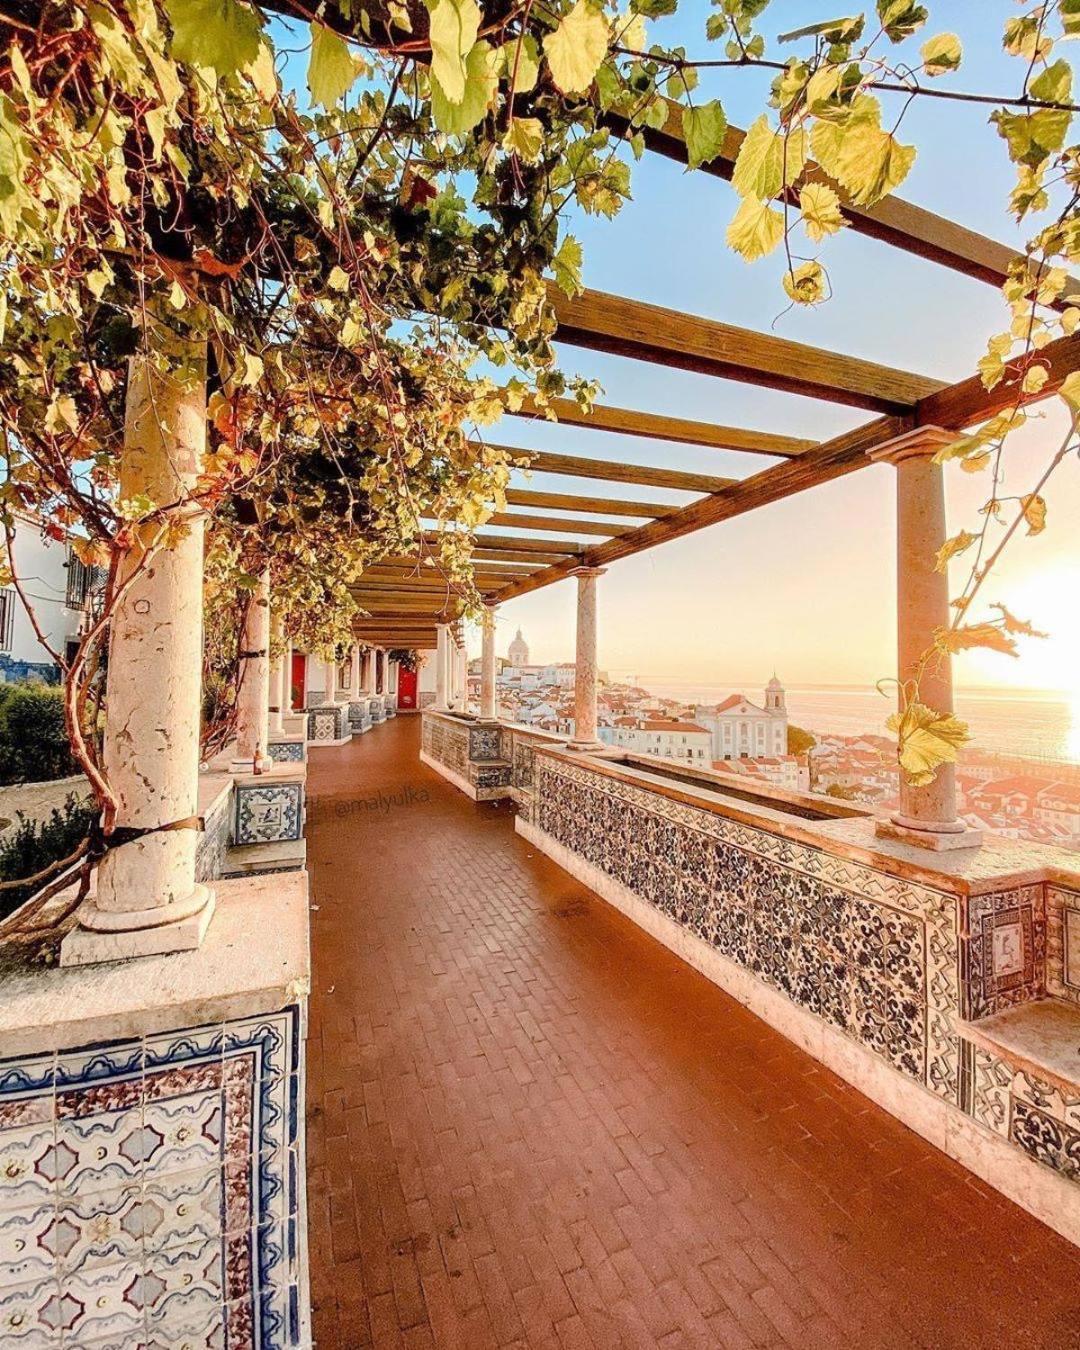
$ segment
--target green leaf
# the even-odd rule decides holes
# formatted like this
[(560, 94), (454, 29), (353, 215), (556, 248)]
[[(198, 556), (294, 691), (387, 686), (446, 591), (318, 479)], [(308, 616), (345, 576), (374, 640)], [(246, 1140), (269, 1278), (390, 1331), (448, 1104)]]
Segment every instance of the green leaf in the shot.
[(312, 40), (307, 77), (307, 83), (313, 102), (329, 110), (335, 107), (356, 81), (359, 67), (343, 39), (322, 24), (311, 23)]
[(1072, 68), (1066, 60), (1060, 59), (1048, 66), (1033, 80), (1030, 87), (1031, 96), (1036, 99), (1051, 102), (1067, 103), (1071, 101), (1072, 77)]
[(910, 36), (927, 21), (928, 13), (924, 6), (911, 0), (877, 0), (877, 13), (883, 30), (892, 42), (897, 43)]
[(1063, 35), (1066, 39), (1080, 37), (1080, 0), (1060, 0), (1059, 13), (1063, 28)]
[(582, 246), (578, 240), (567, 235), (552, 259), (552, 263), (556, 284), (571, 299), (583, 289), (581, 273), (583, 258)]
[(946, 32), (929, 39), (923, 44), (920, 50), (925, 76), (934, 77), (957, 70), (961, 64), (962, 48), (960, 40), (955, 34)]
[(167, 12), (173, 31), (171, 54), (176, 60), (214, 70), (220, 76), (232, 75), (252, 64), (258, 57), (262, 30), (259, 16), (251, 7), (236, 0), (167, 0)]
[(862, 14), (822, 21), (778, 35), (777, 42), (785, 43), (813, 36), (821, 36), (831, 43), (849, 43), (857, 41), (861, 35), (865, 24), (865, 18)]
[(784, 218), (781, 212), (752, 197), (747, 197), (741, 204), (726, 233), (727, 243), (748, 262), (755, 261), (771, 252), (780, 243), (784, 233)]
[(807, 140), (805, 132), (800, 129), (790, 132), (785, 142), (785, 136), (771, 127), (766, 116), (762, 114), (748, 129), (736, 161), (732, 178), (733, 185), (740, 196), (763, 200), (775, 197), (785, 184), (790, 185), (801, 173), (807, 158)]
[(466, 78), (461, 99), (455, 102), (448, 98), (436, 78), (432, 77), (431, 101), (432, 113), (436, 126), (442, 131), (451, 135), (463, 136), (476, 127), (486, 114), (496, 91), (498, 82), (495, 55), (488, 43), (480, 40), (469, 53), (466, 62)]
[(432, 50), (432, 75), (438, 82), (443, 97), (451, 103), (459, 104), (463, 101), (468, 74), (466, 61), (475, 44), (481, 16), (476, 0), (425, 0), (429, 10), (429, 39)]
[(592, 7), (588, 0), (577, 0), (576, 4), (562, 19), (557, 28), (544, 39), (544, 49), (554, 83), (564, 93), (583, 93), (588, 89), (607, 53), (610, 32), (608, 23), (603, 14)]
[(693, 169), (704, 163), (712, 161), (722, 151), (727, 129), (726, 115), (718, 99), (696, 107), (683, 109), (682, 122), (687, 151), (688, 168)]

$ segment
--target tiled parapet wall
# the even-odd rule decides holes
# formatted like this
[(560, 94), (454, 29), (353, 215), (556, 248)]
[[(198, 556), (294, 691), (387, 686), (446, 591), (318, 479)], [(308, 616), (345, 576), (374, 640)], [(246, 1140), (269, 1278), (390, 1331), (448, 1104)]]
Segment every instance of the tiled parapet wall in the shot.
[(90, 1350), (179, 1347), (275, 1350), (309, 1345), (305, 1217), (303, 1014), (307, 983), (307, 878), (298, 874), (215, 883), (219, 904), (202, 950), (73, 970), (22, 966), (12, 957), (0, 976), (0, 1347)]
[[(669, 928), (649, 927), (727, 987), (748, 988), (747, 977), (772, 991), (772, 998), (748, 996), (750, 1006), (769, 1006), (772, 1021), (801, 1044), (816, 1045), (807, 1018), (816, 1019), (941, 1104), (923, 1112), (918, 1091), (906, 1118), (918, 1128), (950, 1107), (958, 1121), (971, 1120), (1070, 1182), (1080, 1182), (1080, 1074), (1052, 1080), (974, 1035), (975, 1022), (1035, 1005), (1047, 989), (1066, 988), (1068, 909), (1080, 906), (1080, 894), (1029, 880), (1031, 869), (1020, 869), (1021, 882), (965, 894), (962, 887), (929, 885), (920, 864), (872, 865), (841, 841), (848, 826), (864, 831), (866, 858), (875, 858), (870, 821), (830, 822), (820, 827), (756, 818), (744, 808), (717, 810), (693, 804), (693, 793), (652, 787), (649, 780), (581, 759), (526, 746), (518, 739), (514, 757), (514, 789), (533, 796), (532, 819), (522, 812), (518, 822), (532, 840), (640, 922), (651, 909), (698, 946), (668, 938)], [(1080, 1216), (1080, 1189), (1069, 1202)], [(1026, 1204), (1019, 1182), (1010, 1192)], [(823, 842), (809, 842), (818, 828)]]
[(463, 777), (467, 774), (469, 759), (469, 724), (456, 719), (433, 713), (425, 713), (423, 717), (422, 734), (422, 749), (432, 759), (445, 766)]
[(196, 879), (201, 882), (207, 882), (221, 875), (229, 842), (231, 827), (231, 781), (224, 775), (202, 775), (200, 779), (199, 807), (203, 818), (203, 829), (200, 833), (196, 848)]
[(511, 762), (502, 757), (503, 735), (498, 723), (479, 723), (471, 718), (462, 718), (447, 714), (424, 712), (423, 719), (421, 759), (442, 773), (476, 800), (498, 800), (511, 795)]
[(1073, 891), (1057, 886), (1047, 886), (1045, 899), (1047, 932), (1046, 943), (1046, 981), (1048, 993), (1080, 1005), (1080, 891)]

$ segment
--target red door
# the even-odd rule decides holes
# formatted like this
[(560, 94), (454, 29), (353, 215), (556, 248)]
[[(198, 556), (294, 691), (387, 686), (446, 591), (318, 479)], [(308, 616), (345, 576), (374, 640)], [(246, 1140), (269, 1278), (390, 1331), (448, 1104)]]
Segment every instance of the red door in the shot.
[(415, 709), (417, 705), (417, 671), (399, 668), (398, 677), (398, 694), (397, 705), (399, 709)]
[(294, 651), (292, 654), (290, 704), (290, 710), (301, 710), (305, 707), (306, 699), (306, 655)]

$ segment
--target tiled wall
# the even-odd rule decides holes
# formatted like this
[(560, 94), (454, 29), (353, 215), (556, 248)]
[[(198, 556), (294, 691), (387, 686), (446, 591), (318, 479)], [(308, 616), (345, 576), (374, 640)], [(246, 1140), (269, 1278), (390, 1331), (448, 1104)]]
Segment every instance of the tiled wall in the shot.
[(467, 723), (458, 723), (435, 715), (423, 717), (422, 746), (427, 754), (463, 777), (467, 774), (469, 758), (469, 729)]
[(1051, 885), (1046, 891), (1046, 980), (1048, 992), (1057, 997), (1080, 1004), (1080, 893)]
[(231, 826), (232, 794), (224, 792), (205, 817), (203, 830), (199, 836), (196, 848), (196, 880), (203, 883), (222, 875), (225, 857), (229, 844)]
[(1062, 980), (1064, 910), (1080, 898), (1062, 891), (1051, 904), (1049, 976), (1045, 976), (1047, 923), (1042, 885), (972, 897), (965, 908), (954, 896), (684, 803), (594, 770), (527, 750), (519, 743), (514, 756), (514, 785), (533, 797), (533, 826), (812, 1015), (863, 1046), (898, 1071), (1072, 1181), (1080, 1182), (1080, 1100), (1011, 1069), (961, 1035), (961, 1017), (980, 1017), (1035, 997)]
[(307, 1301), (303, 1193), (302, 1080), (297, 1006), (266, 1016), (203, 1026), (0, 1063), (0, 1345), (7, 1347), (78, 1347), (82, 1350), (227, 1346), (229, 1350), (299, 1346), (305, 1342)]

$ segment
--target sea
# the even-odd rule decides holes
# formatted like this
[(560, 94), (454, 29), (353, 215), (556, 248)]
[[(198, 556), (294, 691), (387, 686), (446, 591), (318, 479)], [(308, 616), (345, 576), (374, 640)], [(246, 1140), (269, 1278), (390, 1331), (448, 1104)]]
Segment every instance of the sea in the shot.
[[(1071, 696), (1062, 691), (961, 689), (956, 692), (956, 711), (970, 726), (974, 746), (991, 753), (1049, 763), (1080, 762), (1080, 692)], [(894, 691), (883, 694), (869, 686), (798, 685), (785, 687), (790, 722), (818, 734), (857, 735), (867, 733), (887, 734), (884, 723), (895, 707)], [(611, 671), (611, 678), (640, 685), (657, 695), (688, 702), (716, 703), (735, 690), (760, 703), (763, 691), (752, 685), (713, 685)]]

